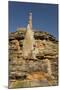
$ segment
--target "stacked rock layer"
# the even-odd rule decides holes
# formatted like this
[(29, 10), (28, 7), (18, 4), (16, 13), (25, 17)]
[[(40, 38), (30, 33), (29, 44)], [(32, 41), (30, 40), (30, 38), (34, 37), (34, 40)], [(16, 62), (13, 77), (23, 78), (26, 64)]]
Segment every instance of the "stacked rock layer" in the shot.
[(33, 58), (31, 54), (26, 57), (23, 56), (23, 46), (24, 48), (23, 44), (26, 32), (26, 29), (25, 28), (21, 28), (21, 30), (11, 33), (9, 33), (9, 88), (24, 87), (42, 86), (47, 86), (58, 85), (58, 41), (51, 35), (46, 32), (41, 31), (33, 30), (34, 32), (34, 36), (35, 42), (37, 46), (35, 48), (36, 52), (35, 50), (36, 53), (38, 49), (38, 54), (37, 52), (36, 56), (35, 53), (33, 53), (33, 57), (35, 55), (35, 56), (35, 58)]

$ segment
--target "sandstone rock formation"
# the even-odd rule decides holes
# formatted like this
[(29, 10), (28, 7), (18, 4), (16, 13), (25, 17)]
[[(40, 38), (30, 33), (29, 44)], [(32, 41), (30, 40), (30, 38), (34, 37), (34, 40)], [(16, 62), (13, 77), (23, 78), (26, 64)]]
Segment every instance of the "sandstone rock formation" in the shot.
[[(35, 32), (34, 30), (34, 35), (36, 46), (37, 44), (36, 49), (37, 47), (39, 52), (40, 53), (36, 54), (36, 59), (32, 58), (32, 56), (28, 55), (28, 58), (24, 58), (23, 55), (23, 44), (25, 35), (25, 31), (23, 32), (19, 31), (15, 31), (17, 32), (11, 33), (9, 35), (9, 80), (10, 80), (9, 84), (10, 88), (18, 87), (18, 83), (19, 84), (19, 87), (25, 87), (29, 87), (31, 83), (31, 86), (42, 86), (53, 85), (57, 85), (58, 83), (58, 42), (55, 38), (51, 36), (52, 37), (48, 37), (50, 36), (50, 34), (46, 34), (46, 33), (41, 31), (41, 34), (39, 31)], [(42, 83), (41, 81), (41, 77), (39, 80), (39, 75), (41, 75), (43, 79), (42, 78)], [(43, 74), (39, 74), (37, 73), (36, 72), (42, 73), (45, 73)], [(22, 86), (20, 85), (19, 83), (21, 83), (24, 85)], [(36, 79), (34, 75), (35, 75), (35, 73), (36, 73), (37, 77), (36, 75)], [(45, 39), (47, 38), (44, 38), (44, 36), (49, 38)], [(29, 81), (30, 77), (31, 78), (30, 82)], [(26, 83), (29, 83), (29, 84), (28, 86)], [(42, 37), (42, 38), (40, 37), (41, 35)], [(44, 75), (47, 74), (47, 76)], [(37, 79), (36, 81), (34, 80)], [(44, 83), (45, 81), (45, 85)], [(12, 84), (13, 82), (13, 86)]]
[[(30, 28), (28, 24), (27, 30), (28, 29), (31, 29), (33, 30), (28, 31), (27, 32), (26, 28), (19, 28), (16, 32), (10, 33), (9, 34), (9, 88), (24, 87), (42, 86), (47, 86), (58, 85), (58, 42), (55, 37), (46, 32), (41, 31), (39, 30), (40, 31), (33, 29), (32, 28), (32, 25), (31, 26), (32, 19), (29, 23), (31, 27), (31, 28)], [(25, 59), (25, 54), (27, 54), (27, 56)], [(31, 20), (31, 17), (30, 18)], [(33, 31), (33, 34), (32, 32)], [(26, 35), (27, 34), (29, 35)]]

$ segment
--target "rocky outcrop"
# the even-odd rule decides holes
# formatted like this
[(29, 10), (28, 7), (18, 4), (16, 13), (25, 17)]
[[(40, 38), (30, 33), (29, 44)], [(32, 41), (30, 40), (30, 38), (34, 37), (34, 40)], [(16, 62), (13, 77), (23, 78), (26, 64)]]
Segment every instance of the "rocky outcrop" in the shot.
[[(34, 30), (33, 28), (34, 34), (34, 38), (37, 39), (41, 40), (39, 39), (44, 40), (49, 40), (55, 42), (57, 42), (56, 38), (52, 35), (49, 34), (49, 33), (37, 30)], [(15, 32), (9, 33), (9, 40), (18, 39), (19, 40), (23, 40), (26, 32), (26, 28), (21, 28), (21, 29)]]
[(58, 83), (58, 41), (51, 35), (46, 32), (41, 31), (37, 31), (33, 30), (34, 31), (34, 35), (36, 46), (37, 44), (36, 48), (37, 48), (39, 53), (36, 54), (36, 58), (33, 58), (30, 54), (27, 58), (23, 57), (23, 43), (25, 36), (26, 31), (25, 29), (23, 30), (18, 31), (11, 33), (9, 33), (9, 88), (22, 87), (40, 86), (46, 86), (57, 85)]

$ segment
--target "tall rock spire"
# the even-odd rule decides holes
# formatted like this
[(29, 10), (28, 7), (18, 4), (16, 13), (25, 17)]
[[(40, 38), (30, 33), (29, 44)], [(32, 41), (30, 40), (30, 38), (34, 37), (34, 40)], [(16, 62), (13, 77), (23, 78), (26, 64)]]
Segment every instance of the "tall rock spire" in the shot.
[(31, 29), (32, 29), (32, 13), (30, 11), (29, 16), (29, 18), (28, 23)]
[(33, 46), (35, 42), (34, 37), (34, 32), (32, 30), (32, 13), (29, 13), (28, 23), (27, 28), (27, 29), (24, 40), (23, 45), (23, 52), (24, 56), (29, 56), (31, 53), (33, 49)]

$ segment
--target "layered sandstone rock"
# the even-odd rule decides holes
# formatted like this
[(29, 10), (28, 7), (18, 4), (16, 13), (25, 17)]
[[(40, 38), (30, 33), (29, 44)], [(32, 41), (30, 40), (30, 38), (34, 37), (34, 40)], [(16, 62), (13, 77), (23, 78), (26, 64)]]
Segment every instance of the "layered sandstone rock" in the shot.
[[(34, 29), (34, 38), (36, 46), (35, 47), (36, 51), (35, 51), (36, 53), (38, 49), (38, 53), (36, 55), (35, 54), (33, 51), (33, 55), (35, 55), (36, 57), (37, 58), (33, 58), (31, 53), (30, 56), (29, 54), (27, 58), (25, 58), (23, 56), (23, 45), (25, 44), (23, 44), (26, 33), (26, 30), (21, 31), (23, 30), (20, 31), (17, 31), (13, 33), (10, 33), (9, 36), (9, 77), (10, 83), (9, 81), (10, 87), (10, 88), (12, 87), (13, 88), (18, 86), (19, 87), (29, 87), (30, 85), (33, 86), (42, 86), (53, 85), (57, 85), (58, 83), (58, 42), (54, 37), (47, 33), (42, 31), (35, 31)], [(13, 86), (15, 85), (12, 85), (12, 83), (17, 85)], [(22, 85), (18, 84), (20, 83), (24, 85)], [(27, 84), (28, 83), (30, 84)]]
[(16, 32), (10, 33), (9, 34), (9, 88), (25, 87), (41, 86), (45, 86), (58, 85), (58, 42), (55, 37), (46, 32), (44, 32), (40, 30), (38, 30), (32, 29), (32, 13), (29, 14), (28, 24), (27, 28), (21, 27), (23, 28), (18, 28)]

